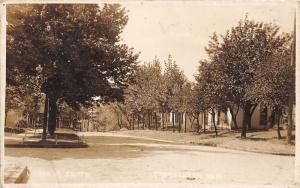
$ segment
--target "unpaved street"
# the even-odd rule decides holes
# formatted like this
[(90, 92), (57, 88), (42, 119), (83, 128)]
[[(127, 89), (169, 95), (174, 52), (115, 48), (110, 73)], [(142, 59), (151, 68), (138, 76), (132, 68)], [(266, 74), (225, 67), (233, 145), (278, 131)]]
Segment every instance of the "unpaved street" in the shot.
[(45, 183), (49, 183), (59, 185), (66, 183), (82, 183), (86, 184), (91, 183), (178, 183), (233, 184), (292, 184), (293, 180), (294, 166), (294, 157), (252, 153), (203, 146), (187, 145), (155, 140), (108, 134), (103, 133), (100, 137), (95, 136), (85, 137), (90, 146), (89, 148), (69, 149), (17, 148), (6, 148), (6, 160), (22, 164), (26, 164), (31, 172), (28, 184)]

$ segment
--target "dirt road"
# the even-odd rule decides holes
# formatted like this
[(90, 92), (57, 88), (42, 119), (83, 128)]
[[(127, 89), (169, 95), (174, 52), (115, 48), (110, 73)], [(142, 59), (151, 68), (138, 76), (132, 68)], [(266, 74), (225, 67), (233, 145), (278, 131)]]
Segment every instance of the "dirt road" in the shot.
[(238, 151), (211, 147), (179, 144), (157, 140), (146, 139), (129, 136), (121, 136), (117, 134), (107, 134), (103, 133), (102, 136), (86, 136), (85, 138), (91, 147), (87, 148), (70, 149), (16, 148), (6, 148), (6, 156), (5, 160), (27, 165), (31, 173), (28, 184), (50, 183), (59, 186), (66, 183), (84, 184), (103, 183), (189, 183), (218, 184), (254, 184), (275, 185), (292, 184), (293, 180), (294, 166), (294, 157), (252, 153)]

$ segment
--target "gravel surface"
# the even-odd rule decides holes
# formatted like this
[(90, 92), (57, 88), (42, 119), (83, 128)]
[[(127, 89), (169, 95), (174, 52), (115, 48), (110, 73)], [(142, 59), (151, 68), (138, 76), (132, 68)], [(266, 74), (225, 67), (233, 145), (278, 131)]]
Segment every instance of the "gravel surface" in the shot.
[(178, 144), (174, 142), (164, 142), (151, 139), (138, 138), (138, 136), (133, 136), (117, 133), (98, 133), (102, 136), (89, 136), (87, 132), (84, 137), (91, 146), (89, 148), (71, 149), (15, 148), (6, 148), (5, 162), (12, 161), (19, 164), (26, 164), (32, 173), (27, 183), (32, 185), (41, 183), (54, 185), (51, 187), (60, 187), (66, 183), (81, 184), (108, 183), (157, 183), (220, 184), (245, 184), (284, 185), (293, 183), (294, 173), (294, 157), (286, 156), (253, 153), (214, 147), (202, 146), (186, 144)]

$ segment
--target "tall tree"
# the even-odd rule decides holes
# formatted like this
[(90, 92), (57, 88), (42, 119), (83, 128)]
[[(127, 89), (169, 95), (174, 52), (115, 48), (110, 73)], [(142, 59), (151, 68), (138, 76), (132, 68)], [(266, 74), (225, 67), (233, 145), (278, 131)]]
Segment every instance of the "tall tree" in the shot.
[[(134, 83), (128, 88), (125, 103), (129, 112), (139, 116), (141, 115), (143, 119), (147, 118), (149, 125), (153, 119), (154, 120), (156, 129), (158, 128), (158, 113), (161, 113), (161, 120), (162, 126), (165, 126), (165, 121), (167, 113), (171, 112), (177, 113), (177, 117), (181, 117), (180, 123), (183, 119), (182, 117), (187, 108), (187, 93), (191, 87), (187, 81), (183, 73), (176, 64), (170, 55), (165, 62), (165, 69), (163, 72), (161, 65), (160, 60), (156, 58), (151, 62), (143, 65), (139, 67), (136, 75)], [(178, 128), (180, 129), (180, 125)], [(173, 118), (174, 121), (174, 115)]]
[[(166, 104), (168, 111), (168, 112), (172, 112), (172, 116), (173, 131), (175, 131), (175, 116), (179, 117), (181, 116), (183, 103), (182, 93), (181, 93), (185, 84), (186, 84), (187, 80), (182, 70), (181, 70), (173, 59), (171, 55), (169, 55), (167, 61), (165, 61), (165, 70), (163, 76), (164, 76), (165, 88)], [(181, 120), (178, 117), (178, 130), (180, 131), (181, 127), (181, 123), (180, 125)]]
[(222, 110), (226, 109), (226, 100), (224, 103), (224, 99), (221, 92), (219, 92), (220, 88), (219, 89), (220, 85), (217, 81), (221, 79), (220, 77), (221, 75), (216, 66), (216, 64), (206, 61), (200, 61), (200, 65), (198, 70), (199, 74), (195, 77), (197, 82), (197, 92), (196, 94), (200, 96), (197, 98), (201, 98), (200, 105), (203, 111), (207, 111), (211, 114), (212, 118), (212, 124), (213, 124), (216, 136), (218, 135), (216, 123), (215, 118), (216, 120), (216, 115), (218, 115), (215, 110)]
[(261, 103), (263, 105), (267, 105), (275, 116), (277, 120), (277, 126), (278, 138), (281, 139), (280, 128), (280, 118), (285, 108), (285, 107), (289, 105), (289, 99), (290, 93), (295, 93), (295, 67), (290, 66), (291, 56), (291, 52), (289, 40), (290, 40), (290, 36), (286, 36), (287, 41), (284, 46), (276, 51), (276, 53), (268, 58), (267, 61), (260, 65), (256, 72), (255, 76), (255, 80), (253, 85), (247, 89), (246, 97), (253, 100), (257, 100), (257, 103)]
[(290, 40), (287, 34), (279, 34), (279, 26), (272, 24), (268, 24), (251, 20), (250, 21), (246, 15), (245, 19), (239, 21), (238, 25), (227, 31), (226, 34), (219, 37), (215, 34), (212, 37), (206, 50), (209, 56), (209, 60), (216, 65), (216, 69), (221, 73), (222, 77), (219, 87), (221, 92), (224, 97), (224, 101), (228, 101), (232, 105), (243, 107), (243, 124), (241, 133), (241, 137), (246, 137), (246, 132), (248, 128), (251, 128), (251, 118), (254, 111), (258, 104), (256, 100), (248, 97), (247, 92), (249, 88), (254, 87), (255, 81), (255, 76), (258, 71), (258, 68), (263, 64), (279, 50), (285, 47)]
[(14, 68), (7, 71), (6, 86), (5, 114), (6, 113), (5, 119), (5, 123), (7, 115), (10, 110), (16, 110), (20, 112), (24, 109), (24, 115), (28, 115), (35, 119), (36, 119), (38, 111), (40, 107), (40, 101), (42, 100), (42, 96), (40, 90), (42, 81), (40, 77), (27, 75), (24, 74), (17, 69)]
[[(190, 119), (193, 123), (196, 118), (197, 132), (198, 134), (200, 131), (200, 122), (199, 117), (200, 113), (205, 111), (202, 104), (205, 96), (204, 96), (200, 94), (204, 94), (200, 92), (201, 90), (199, 89), (197, 84), (193, 84), (193, 85), (190, 91), (187, 103), (188, 109), (187, 107), (187, 112), (190, 116), (191, 117)], [(204, 134), (205, 132), (205, 124), (204, 126)]]
[[(10, 5), (7, 10), (8, 16), (16, 19), (16, 21), (8, 23), (7, 36), (7, 69), (16, 68), (26, 75), (37, 75), (36, 67), (39, 67), (44, 79), (41, 90), (46, 96), (45, 107), (50, 106), (45, 112), (46, 114), (49, 109), (48, 130), (50, 134), (54, 133), (56, 126), (56, 118), (58, 110), (57, 105), (58, 100), (64, 101), (73, 108), (79, 108), (80, 104), (88, 106), (91, 105), (91, 99), (97, 97), (98, 103), (106, 103), (111, 101), (123, 99), (123, 91), (131, 81), (135, 73), (137, 59), (138, 55), (134, 54), (132, 50), (125, 45), (120, 43), (120, 34), (127, 23), (128, 19), (125, 9), (118, 4), (105, 4), (102, 6), (91, 4), (87, 5), (71, 4), (55, 5), (57, 4), (37, 5)], [(28, 10), (21, 12), (17, 10)]]
[(162, 80), (161, 66), (159, 61), (156, 57), (152, 62), (143, 65), (139, 67), (133, 84), (128, 88), (127, 93), (125, 99), (125, 105), (129, 114), (138, 116), (142, 115), (143, 117), (145, 116), (148, 120), (148, 126), (150, 126), (151, 121), (153, 114), (155, 119), (157, 117), (155, 113), (160, 111), (160, 106), (159, 102), (161, 91), (161, 87), (159, 87), (163, 84)]

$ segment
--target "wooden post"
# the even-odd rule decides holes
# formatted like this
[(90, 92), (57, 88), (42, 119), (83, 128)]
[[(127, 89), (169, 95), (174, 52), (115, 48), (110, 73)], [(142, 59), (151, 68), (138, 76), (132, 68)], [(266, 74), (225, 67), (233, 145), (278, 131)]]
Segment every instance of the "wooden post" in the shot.
[[(293, 111), (294, 97), (295, 93), (291, 90), (289, 94), (288, 113), (288, 118), (287, 135), (287, 143), (290, 144), (292, 143), (292, 137), (293, 119)], [(296, 20), (295, 16), (297, 15), (294, 15), (294, 29), (293, 34), (294, 34), (291, 51), (291, 59), (290, 66), (293, 67), (295, 66), (295, 61), (296, 41)]]

